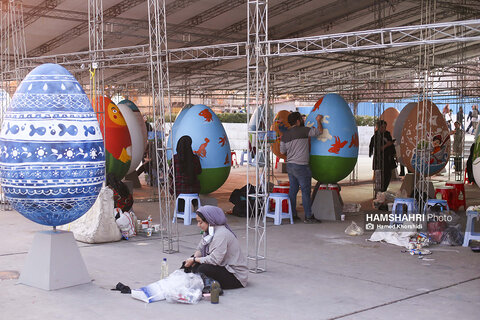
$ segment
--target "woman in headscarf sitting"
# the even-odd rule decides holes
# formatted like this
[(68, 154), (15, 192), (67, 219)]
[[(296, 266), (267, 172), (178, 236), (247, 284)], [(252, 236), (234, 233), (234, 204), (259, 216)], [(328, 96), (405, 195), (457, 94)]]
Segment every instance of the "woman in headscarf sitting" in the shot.
[(219, 282), (222, 289), (231, 289), (245, 287), (248, 279), (248, 271), (246, 257), (242, 252), (237, 238), (227, 223), (223, 210), (217, 207), (207, 205), (199, 208), (196, 213), (197, 225), (203, 232), (203, 236), (193, 256), (185, 261), (185, 267), (192, 267), (193, 273), (202, 273), (206, 276)]

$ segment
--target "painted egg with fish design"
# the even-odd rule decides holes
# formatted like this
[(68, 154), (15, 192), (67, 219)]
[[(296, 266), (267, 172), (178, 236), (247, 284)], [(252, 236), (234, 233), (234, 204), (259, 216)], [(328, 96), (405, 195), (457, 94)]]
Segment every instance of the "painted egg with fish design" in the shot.
[[(97, 110), (104, 110), (105, 118), (104, 116), (106, 131), (104, 137), (105, 137), (106, 159), (106, 173), (112, 173), (120, 180), (124, 178), (128, 171), (129, 171), (132, 159), (132, 146), (130, 133), (126, 121), (117, 105), (108, 97), (99, 97), (97, 103)], [(101, 113), (97, 113), (102, 131), (103, 133), (103, 123), (100, 117)]]
[(172, 128), (173, 136), (173, 149), (175, 153), (178, 140), (185, 135), (191, 136), (192, 142), (192, 148), (194, 152), (199, 157), (202, 169), (202, 173), (198, 176), (201, 188), (200, 193), (204, 194), (212, 192), (216, 190), (222, 186), (228, 177), (231, 169), (231, 153), (229, 141), (222, 123), (210, 108), (201, 104), (195, 105), (183, 108), (176, 120)]
[(311, 112), (307, 117), (305, 125), (309, 127), (317, 127), (317, 123), (316, 118), (319, 114), (323, 115), (322, 125), (323, 127), (323, 133), (317, 137), (311, 138), (310, 163), (313, 178), (322, 183), (335, 183), (345, 178), (354, 169), (358, 156), (359, 142), (358, 131), (355, 119), (350, 108), (344, 99), (340, 95), (331, 93), (326, 95), (318, 100)]
[(79, 218), (94, 204), (105, 179), (105, 154), (102, 136), (96, 116), (88, 97), (76, 79), (64, 67), (54, 64), (43, 64), (31, 71), (19, 85), (5, 113), (0, 134), (0, 182), (6, 197), (14, 209), (30, 220), (43, 225), (52, 226), (64, 225)]

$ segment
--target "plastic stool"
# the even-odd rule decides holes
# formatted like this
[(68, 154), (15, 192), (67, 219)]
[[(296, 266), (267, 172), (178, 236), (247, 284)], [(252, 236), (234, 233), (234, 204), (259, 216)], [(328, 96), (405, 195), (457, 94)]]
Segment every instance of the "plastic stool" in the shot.
[(416, 213), (416, 206), (415, 199), (413, 198), (395, 198), (394, 203), (392, 209), (392, 213), (395, 217), (394, 221), (390, 221), (390, 225), (397, 224), (403, 224), (403, 222), (401, 219), (397, 219), (397, 215), (402, 215), (403, 211), (397, 213), (398, 206), (401, 205), (406, 205), (407, 207), (407, 212), (410, 213)]
[[(197, 199), (199, 208), (201, 205), (200, 198), (198, 194), (179, 194), (179, 195), (176, 200), (176, 203), (174, 212), (173, 223), (175, 223), (177, 218), (183, 218), (184, 220), (184, 225), (191, 225), (191, 219), (195, 219), (196, 215), (193, 209), (193, 200)], [(183, 199), (185, 203), (183, 212), (179, 212), (178, 209), (178, 205), (179, 199)]]
[[(289, 184), (287, 181), (287, 185), (277, 185), (273, 187), (272, 193), (290, 194), (289, 193)], [(282, 201), (282, 212), (288, 212), (289, 208), (289, 206), (288, 202), (284, 201)], [(275, 202), (272, 200), (269, 202), (271, 207), (270, 208), (272, 211), (275, 207)]]
[(426, 204), (425, 205), (424, 212), (428, 212), (427, 211), (428, 208), (433, 206), (437, 204), (439, 204), (445, 207), (447, 212), (448, 211), (450, 210), (447, 200), (432, 199), (428, 199)]
[(237, 159), (237, 155), (235, 151), (231, 151), (231, 166), (234, 167), (238, 167), (239, 165)]
[(452, 186), (455, 188), (456, 192), (455, 201), (456, 206), (454, 210), (458, 210), (462, 205), (465, 211), (466, 207), (466, 203), (464, 183), (465, 182), (460, 181), (449, 181), (444, 184), (447, 186)]
[(243, 150), (241, 154), (240, 161), (240, 165), (243, 166), (245, 161), (246, 163), (247, 161), (247, 163), (251, 161), (251, 159), (250, 152), (249, 152), (245, 150)]
[[(449, 207), (453, 209), (453, 210), (457, 210), (455, 198), (456, 196), (456, 192), (454, 187), (450, 186), (444, 186), (442, 187), (437, 187), (435, 190), (435, 198), (440, 199), (447, 200)], [(439, 193), (441, 197), (437, 197)]]
[[(265, 223), (267, 218), (274, 218), (274, 225), (280, 225), (282, 220), (289, 218), (292, 225), (293, 223), (293, 217), (292, 213), (291, 204), (288, 194), (280, 193), (271, 193), (267, 200), (267, 207), (268, 205), (267, 211), (265, 215)], [(288, 203), (288, 213), (284, 213), (282, 209), (281, 203), (286, 199)], [(270, 206), (269, 204), (272, 200), (275, 204), (275, 211), (270, 211)]]
[(475, 240), (480, 241), (480, 233), (475, 233), (474, 230), (474, 226), (473, 219), (477, 217), (477, 222), (480, 218), (480, 211), (468, 211), (468, 209), (466, 213), (467, 217), (466, 229), (465, 232), (463, 246), (468, 248), (469, 244), (470, 239), (471, 240)]

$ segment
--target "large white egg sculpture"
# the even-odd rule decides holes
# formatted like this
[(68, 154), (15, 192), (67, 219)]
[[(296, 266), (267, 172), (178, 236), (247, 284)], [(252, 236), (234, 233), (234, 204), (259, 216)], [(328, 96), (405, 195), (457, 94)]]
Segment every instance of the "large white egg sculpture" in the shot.
[(63, 225), (75, 220), (89, 210), (96, 200), (105, 178), (105, 155), (102, 134), (90, 101), (77, 80), (63, 67), (55, 64), (42, 64), (29, 73), (18, 87), (5, 114), (0, 134), (0, 182), (6, 197), (14, 209), (27, 218), (42, 225), (53, 226)]
[(138, 108), (131, 100), (127, 99), (120, 101), (117, 105), (125, 120), (130, 134), (132, 147), (132, 157), (130, 167), (127, 173), (128, 174), (136, 170), (136, 169), (142, 160), (147, 144), (147, 132), (145, 123), (143, 117)]

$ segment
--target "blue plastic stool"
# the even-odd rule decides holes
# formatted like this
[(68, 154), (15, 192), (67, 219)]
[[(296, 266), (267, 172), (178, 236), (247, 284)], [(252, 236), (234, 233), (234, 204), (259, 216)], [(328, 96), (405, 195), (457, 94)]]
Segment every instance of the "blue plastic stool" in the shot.
[[(291, 203), (288, 194), (280, 193), (271, 193), (267, 200), (267, 211), (264, 219), (264, 223), (266, 223), (266, 218), (274, 218), (274, 225), (281, 225), (281, 220), (290, 218), (290, 223), (293, 224), (293, 216), (292, 212)], [(284, 200), (288, 200), (288, 213), (284, 213), (282, 209), (282, 203)], [(270, 211), (270, 200), (275, 201), (275, 211)]]
[(447, 200), (433, 199), (428, 199), (426, 205), (425, 203), (424, 212), (427, 212), (427, 209), (437, 204), (439, 204), (446, 208), (446, 211), (449, 211), (450, 209)]
[(249, 152), (246, 150), (242, 150), (241, 156), (240, 159), (240, 165), (243, 166), (244, 164), (244, 162), (250, 162), (250, 152)]
[(477, 222), (480, 218), (480, 211), (468, 211), (466, 212), (467, 218), (466, 228), (465, 232), (463, 246), (468, 248), (469, 244), (470, 239), (471, 240), (475, 240), (480, 241), (480, 233), (475, 233), (474, 230), (474, 226), (473, 219), (477, 217)]
[[(402, 214), (404, 212), (402, 211), (397, 213), (397, 209), (399, 205), (406, 205), (407, 207), (407, 212), (410, 213), (416, 213), (417, 211), (416, 203), (414, 198), (395, 198), (394, 203), (392, 209), (392, 213), (394, 216), (394, 221), (390, 221), (390, 225), (397, 224), (403, 224), (402, 220), (397, 218), (397, 216)], [(401, 211), (401, 206), (400, 209)]]
[[(179, 194), (179, 195), (176, 200), (176, 203), (174, 212), (173, 223), (175, 223), (177, 218), (183, 218), (184, 222), (184, 225), (191, 225), (191, 220), (196, 218), (196, 215), (193, 209), (194, 208), (193, 204), (193, 200), (197, 199), (199, 208), (201, 205), (200, 198), (198, 194)], [(178, 207), (179, 199), (183, 199), (185, 203), (183, 212), (178, 212)]]

